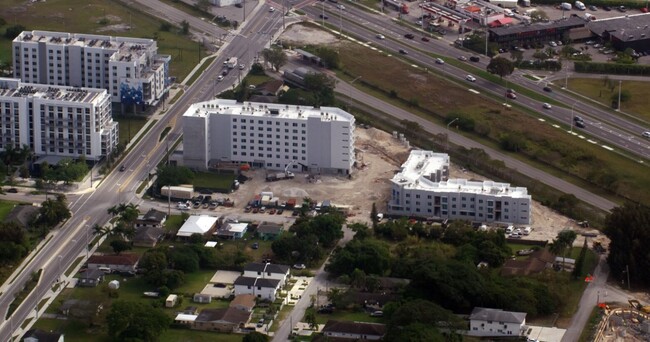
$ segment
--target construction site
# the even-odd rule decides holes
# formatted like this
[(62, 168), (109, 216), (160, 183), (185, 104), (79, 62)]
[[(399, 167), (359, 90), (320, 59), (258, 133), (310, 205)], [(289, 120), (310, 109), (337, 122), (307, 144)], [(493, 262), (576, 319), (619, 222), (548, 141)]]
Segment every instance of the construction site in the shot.
[(629, 308), (611, 308), (607, 305), (601, 305), (604, 310), (604, 315), (599, 325), (595, 335), (594, 342), (640, 341), (650, 341), (650, 306), (643, 306), (637, 299), (629, 299)]

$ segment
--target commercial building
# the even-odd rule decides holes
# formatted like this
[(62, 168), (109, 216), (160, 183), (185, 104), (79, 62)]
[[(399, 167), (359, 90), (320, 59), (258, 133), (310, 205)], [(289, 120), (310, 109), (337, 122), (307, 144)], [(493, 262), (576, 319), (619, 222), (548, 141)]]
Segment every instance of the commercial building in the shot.
[(611, 42), (612, 46), (619, 51), (623, 51), (629, 48), (633, 49), (638, 52), (650, 51), (650, 13), (642, 13), (627, 15), (621, 17), (602, 19), (589, 22), (587, 26), (591, 32), (598, 36), (605, 41)]
[(24, 31), (14, 39), (12, 46), (14, 66), (14, 77), (19, 78), (24, 82), (43, 84), (106, 89), (111, 96), (112, 102), (119, 102), (126, 105), (155, 105), (162, 97), (168, 84), (169, 63), (172, 57), (168, 55), (159, 55), (156, 40), (147, 39), (42, 31)]
[(449, 173), (449, 158), (447, 154), (435, 153), (430, 151), (414, 150), (410, 154), (406, 162), (401, 166), (401, 170), (392, 179), (391, 196), (387, 205), (388, 214), (421, 217), (439, 219), (460, 219), (475, 222), (492, 222), (522, 224), (530, 224), (531, 202), (531, 197), (523, 187), (512, 187), (506, 183), (499, 183), (491, 181), (471, 181), (463, 179), (448, 179)]
[(238, 103), (234, 100), (220, 99), (191, 105), (183, 116), (183, 159), (184, 165), (191, 168), (205, 170), (223, 162), (233, 162), (273, 170), (307, 171), (315, 173), (324, 173), (348, 175), (354, 163), (354, 139), (355, 117), (339, 108), (329, 107), (314, 108), (316, 107), (246, 102)]
[(579, 31), (586, 26), (587, 20), (580, 17), (568, 17), (559, 20), (529, 24), (523, 24), (499, 27), (489, 29), (489, 40), (496, 43), (502, 47), (508, 48), (525, 44), (542, 44), (549, 41), (566, 40), (574, 30)]
[(25, 83), (13, 78), (0, 78), (0, 151), (10, 146), (19, 147), (25, 145), (29, 146), (36, 156), (57, 156), (75, 158), (83, 155), (88, 160), (98, 160), (110, 154), (118, 143), (118, 124), (112, 120), (110, 97), (104, 89), (76, 88), (64, 86), (53, 86)]

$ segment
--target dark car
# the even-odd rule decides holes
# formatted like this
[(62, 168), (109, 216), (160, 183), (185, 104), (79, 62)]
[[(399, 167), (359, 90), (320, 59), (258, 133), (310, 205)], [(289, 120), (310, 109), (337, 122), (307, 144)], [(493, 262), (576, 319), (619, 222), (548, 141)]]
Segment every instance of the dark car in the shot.
[(320, 14), (319, 17), (326, 20), (328, 19), (328, 16), (326, 15)]
[(468, 59), (473, 62), (478, 62), (480, 61), (480, 57), (476, 56), (472, 56)]
[(253, 248), (251, 249), (259, 249), (259, 243), (253, 243), (251, 247)]
[(405, 38), (410, 39), (414, 39), (415, 36), (413, 35), (414, 34), (408, 33), (404, 35)]
[(430, 40), (430, 39), (426, 37), (422, 37), (421, 40), (425, 42), (429, 42)]
[(319, 308), (317, 312), (320, 314), (332, 314), (334, 311), (335, 310), (331, 307), (323, 306)]
[(123, 165), (121, 166), (120, 166), (119, 170), (120, 172), (124, 172), (126, 169), (127, 168)]
[(586, 126), (584, 121), (576, 121), (575, 124), (575, 126), (581, 128), (585, 128)]
[(10, 188), (6, 190), (6, 192), (11, 193), (18, 193), (18, 190), (15, 188)]
[(548, 93), (552, 92), (552, 89), (550, 87), (546, 86), (542, 89), (546, 92), (550, 92)]
[(226, 69), (222, 71), (221, 76), (226, 76), (228, 73), (228, 69)]
[(236, 5), (235, 3), (235, 7), (240, 8), (244, 7), (243, 6), (241, 3), (237, 3)]
[(611, 11), (612, 10), (610, 6), (603, 6), (603, 10), (607, 11)]
[(585, 120), (582, 117), (578, 116), (574, 116), (574, 118), (573, 118), (575, 122), (581, 122)]
[(407, 55), (408, 53), (407, 51), (403, 49), (399, 49), (399, 53), (402, 54)]

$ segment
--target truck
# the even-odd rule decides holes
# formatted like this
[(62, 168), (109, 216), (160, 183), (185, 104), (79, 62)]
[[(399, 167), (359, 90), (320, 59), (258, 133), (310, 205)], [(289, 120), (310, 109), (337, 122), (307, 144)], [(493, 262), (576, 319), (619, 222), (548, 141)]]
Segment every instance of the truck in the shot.
[[(295, 177), (294, 173), (288, 171), (289, 167), (295, 163), (295, 161), (291, 161), (291, 162), (287, 164), (283, 172), (274, 173), (270, 173), (266, 175), (266, 180), (269, 181), (276, 181), (286, 179), (292, 179)], [(272, 197), (272, 193), (271, 192), (270, 197)]]
[(192, 186), (163, 186), (160, 191), (162, 197), (168, 197), (175, 200), (192, 200), (194, 193)]
[(238, 63), (238, 61), (237, 57), (232, 57), (230, 58), (224, 62), (224, 65), (228, 67), (230, 69), (232, 69), (236, 67)]
[(400, 12), (402, 14), (408, 14), (409, 10), (408, 5), (405, 4), (401, 2), (393, 0), (383, 0), (384, 5), (389, 7), (395, 10)]

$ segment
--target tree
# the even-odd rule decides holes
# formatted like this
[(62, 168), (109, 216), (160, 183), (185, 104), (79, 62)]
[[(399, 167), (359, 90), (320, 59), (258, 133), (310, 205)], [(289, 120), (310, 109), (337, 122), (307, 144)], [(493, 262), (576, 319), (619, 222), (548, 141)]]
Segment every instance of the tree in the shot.
[(15, 24), (17, 25), (10, 26), (6, 28), (5, 35), (4, 35), (6, 39), (11, 40), (15, 39), (19, 34), (26, 30), (25, 26), (19, 24)]
[(42, 225), (51, 228), (66, 220), (72, 216), (67, 206), (66, 199), (65, 195), (59, 194), (61, 195), (57, 195), (56, 199), (49, 199), (44, 202), (39, 210), (39, 215), (36, 221), (36, 225)]
[(131, 250), (132, 248), (131, 244), (123, 240), (113, 240), (115, 241), (111, 241), (110, 245), (113, 250), (115, 254), (119, 255), (120, 253), (124, 251)]
[(313, 308), (309, 308), (306, 310), (305, 317), (305, 322), (309, 324), (310, 329), (314, 330), (316, 329), (318, 325), (317, 324), (316, 316)]
[(550, 249), (555, 255), (561, 254), (563, 258), (563, 265), (566, 254), (566, 249), (572, 247), (573, 243), (577, 237), (576, 231), (571, 230), (567, 229), (558, 233), (557, 237), (553, 241), (551, 244)]
[(352, 274), (357, 269), (367, 274), (383, 275), (389, 270), (390, 262), (390, 253), (387, 244), (382, 241), (371, 239), (360, 240), (354, 239), (341, 248), (338, 248), (334, 251), (329, 264), (326, 266), (326, 270), (336, 276), (344, 274)]
[(159, 336), (169, 327), (171, 320), (169, 316), (162, 310), (143, 303), (118, 300), (111, 305), (111, 309), (106, 318), (109, 336), (116, 341), (134, 341), (138, 340), (147, 341), (157, 341)]
[(190, 23), (185, 20), (184, 19), (181, 23), (181, 33), (185, 35), (189, 34), (190, 30)]
[(244, 336), (244, 337), (241, 342), (267, 342), (268, 340), (268, 335), (263, 334), (258, 332), (251, 332)]
[(586, 256), (587, 248), (588, 248), (587, 244), (587, 240), (585, 237), (583, 246), (577, 259), (576, 260), (572, 274), (573, 279), (579, 279), (582, 275), (582, 273)]
[(511, 50), (510, 55), (511, 59), (515, 60), (518, 64), (519, 63), (523, 60), (524, 54), (523, 56), (523, 51), (515, 50)]
[(333, 105), (335, 103), (334, 88), (336, 83), (334, 79), (323, 73), (310, 73), (304, 77), (304, 83), (305, 89), (313, 94), (315, 102), (313, 105), (317, 107)]
[(165, 186), (173, 186), (181, 184), (186, 184), (190, 183), (194, 178), (194, 174), (189, 168), (182, 166), (163, 165), (163, 166), (158, 167), (156, 174), (157, 176), (156, 183), (158, 188)]
[(499, 75), (501, 79), (505, 76), (512, 74), (514, 70), (514, 63), (508, 59), (501, 57), (496, 57), (491, 59), (491, 60), (487, 67), (487, 71), (491, 73)]
[(340, 60), (339, 53), (334, 49), (327, 47), (320, 47), (317, 52), (317, 53), (325, 67), (332, 69), (337, 69), (340, 64)]
[(611, 271), (610, 274), (619, 279), (626, 279), (628, 275), (631, 282), (635, 282), (641, 285), (646, 286), (650, 285), (650, 272), (646, 271), (650, 269), (650, 256), (647, 251), (650, 244), (650, 208), (644, 205), (631, 203), (627, 202), (622, 206), (613, 209), (607, 217), (604, 232), (607, 237), (611, 240), (609, 247), (609, 255), (607, 259)]
[(287, 57), (282, 48), (277, 46), (272, 46), (271, 48), (262, 50), (261, 54), (265, 61), (269, 63), (275, 71), (279, 71), (282, 66), (287, 63)]
[(538, 9), (537, 9), (531, 13), (530, 16), (532, 22), (536, 22), (547, 21), (549, 20), (549, 16), (548, 15), (545, 11)]
[(371, 211), (370, 216), (373, 228), (375, 228), (378, 222), (379, 222), (378, 213), (375, 202), (373, 202)]
[(194, 6), (198, 9), (202, 11), (208, 11), (209, 8), (211, 4), (209, 0), (198, 0), (195, 4)]

